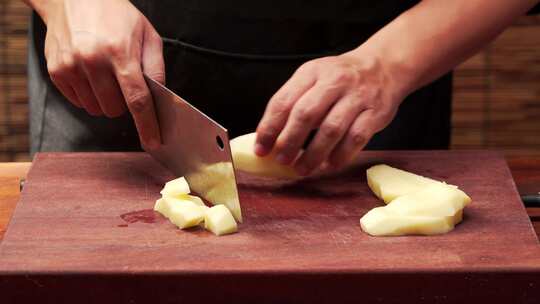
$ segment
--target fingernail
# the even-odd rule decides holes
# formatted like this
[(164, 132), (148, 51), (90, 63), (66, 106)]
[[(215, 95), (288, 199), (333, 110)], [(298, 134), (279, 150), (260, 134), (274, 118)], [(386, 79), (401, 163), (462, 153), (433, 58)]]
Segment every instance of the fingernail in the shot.
[(281, 153), (276, 156), (276, 161), (281, 164), (286, 165), (288, 164), (288, 158), (285, 154)]
[(255, 153), (259, 156), (263, 156), (267, 154), (269, 149), (265, 146), (259, 143), (258, 142), (255, 146)]

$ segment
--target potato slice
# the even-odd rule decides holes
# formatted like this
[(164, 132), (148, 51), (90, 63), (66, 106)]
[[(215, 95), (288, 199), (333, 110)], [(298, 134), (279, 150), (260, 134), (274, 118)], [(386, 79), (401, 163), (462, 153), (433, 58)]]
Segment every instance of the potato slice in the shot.
[(184, 177), (181, 177), (170, 181), (166, 183), (164, 187), (160, 192), (161, 195), (165, 197), (166, 196), (177, 197), (188, 194), (190, 193), (190, 189), (188, 184)]
[(360, 219), (361, 228), (367, 233), (373, 236), (397, 236), (414, 234), (419, 235), (431, 235), (447, 233), (454, 228), (454, 222), (453, 217), (422, 216), (397, 214), (389, 210), (385, 207), (378, 207), (371, 210)]
[(441, 183), (433, 183), (423, 190), (398, 197), (389, 203), (385, 208), (390, 211), (402, 215), (429, 216), (442, 217), (447, 216), (454, 217), (457, 213), (462, 211), (464, 207), (470, 203), (471, 199), (462, 191), (452, 186)]
[(471, 202), (470, 197), (455, 186), (427, 178), (402, 170), (385, 165), (376, 165), (367, 170), (368, 185), (377, 196), (385, 201), (388, 205), (372, 209), (360, 219), (360, 225), (364, 231), (373, 236), (393, 236), (411, 234), (417, 234), (428, 235), (444, 233), (451, 231), (455, 225), (462, 221), (464, 207)]
[(168, 218), (169, 210), (168, 203), (162, 198), (161, 198), (157, 200), (154, 206), (154, 210), (158, 212), (164, 216)]
[(441, 182), (418, 175), (383, 164), (379, 165), (375, 165), (367, 170), (367, 177), (368, 185), (375, 195), (381, 199), (386, 203), (388, 203), (399, 196), (419, 191), (434, 183), (441, 183)]
[(291, 179), (299, 177), (292, 167), (279, 164), (274, 158), (275, 154), (271, 153), (264, 157), (260, 157), (255, 154), (254, 148), (256, 137), (256, 133), (250, 133), (235, 138), (230, 141), (230, 145), (235, 169), (256, 175), (266, 177), (285, 179)]
[(188, 201), (183, 202), (185, 203), (175, 204), (168, 207), (170, 208), (169, 215), (169, 220), (174, 224), (181, 229), (192, 227), (200, 224), (204, 220), (205, 216), (205, 208)]
[(238, 199), (238, 194), (234, 182), (234, 170), (232, 164), (229, 162), (221, 162), (202, 167), (196, 172), (189, 175), (188, 179), (195, 184), (199, 185), (199, 188), (207, 190), (203, 193), (198, 193), (204, 198), (214, 205), (219, 204), (223, 204), (227, 206), (237, 221), (242, 223), (242, 217), (241, 208)]
[(204, 218), (205, 224), (205, 228), (213, 233), (218, 236), (233, 233), (237, 231), (237, 225), (231, 213), (228, 208), (223, 205), (215, 205), (207, 210)]

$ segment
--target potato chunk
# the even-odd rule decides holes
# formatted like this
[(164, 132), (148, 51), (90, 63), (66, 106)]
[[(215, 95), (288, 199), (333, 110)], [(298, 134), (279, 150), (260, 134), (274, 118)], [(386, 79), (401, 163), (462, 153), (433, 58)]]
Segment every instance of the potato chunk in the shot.
[(186, 201), (185, 203), (175, 204), (170, 206), (169, 217), (170, 221), (181, 229), (183, 229), (195, 226), (199, 224), (204, 220), (205, 216), (205, 208), (197, 205), (191, 202)]
[(188, 184), (184, 177), (181, 177), (170, 181), (166, 183), (164, 187), (161, 191), (160, 194), (165, 197), (168, 196), (177, 197), (188, 194), (190, 193), (190, 189)]
[(188, 178), (202, 189), (206, 189), (205, 192), (198, 193), (214, 205), (219, 204), (223, 204), (227, 206), (237, 221), (242, 223), (242, 214), (240, 205), (238, 199), (238, 195), (235, 183), (233, 165), (229, 162), (220, 162), (202, 167), (196, 172), (192, 173)]
[(223, 205), (215, 205), (207, 210), (204, 220), (205, 222), (205, 228), (213, 233), (218, 236), (233, 233), (237, 231), (237, 225), (235, 220), (228, 208)]
[(250, 133), (235, 138), (230, 141), (230, 145), (235, 169), (260, 176), (267, 177), (285, 179), (291, 179), (299, 177), (292, 167), (279, 164), (274, 158), (274, 154), (272, 153), (264, 157), (260, 157), (255, 154), (254, 148), (256, 137), (256, 133)]
[(184, 199), (181, 199), (173, 197), (165, 197), (157, 200), (155, 205), (154, 210), (160, 213), (181, 229), (195, 226), (202, 222), (207, 208), (201, 200), (196, 197), (186, 195)]

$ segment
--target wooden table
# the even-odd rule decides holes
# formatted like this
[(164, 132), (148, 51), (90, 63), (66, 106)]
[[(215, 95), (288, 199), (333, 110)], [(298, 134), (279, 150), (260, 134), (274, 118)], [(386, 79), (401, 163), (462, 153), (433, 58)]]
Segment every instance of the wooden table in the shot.
[[(4, 234), (7, 226), (18, 200), (20, 191), (20, 180), (24, 179), (30, 167), (30, 163), (0, 163), (0, 242)], [(519, 150), (517, 151), (509, 151), (505, 152), (507, 161), (512, 173), (520, 195), (540, 194), (540, 151), (526, 150)], [(537, 234), (540, 238), (540, 208), (527, 208), (527, 211)]]

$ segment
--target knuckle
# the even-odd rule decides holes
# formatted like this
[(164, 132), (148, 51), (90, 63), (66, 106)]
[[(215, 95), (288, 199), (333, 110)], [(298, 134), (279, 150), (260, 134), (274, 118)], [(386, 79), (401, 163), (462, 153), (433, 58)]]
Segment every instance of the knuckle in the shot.
[(326, 138), (332, 138), (339, 137), (342, 133), (342, 127), (340, 123), (336, 121), (331, 121), (324, 123), (324, 124), (320, 129), (321, 135), (325, 137)]
[(133, 114), (139, 114), (145, 112), (149, 107), (151, 105), (149, 95), (147, 92), (142, 91), (138, 91), (138, 92), (133, 93), (130, 95), (126, 96), (126, 103), (128, 107)]
[(88, 63), (92, 63), (98, 60), (99, 51), (94, 47), (76, 47), (73, 53), (73, 57), (76, 61)]
[(297, 122), (302, 125), (310, 125), (314, 122), (315, 116), (315, 115), (311, 109), (306, 107), (300, 107), (296, 108), (294, 113), (294, 117)]
[(359, 130), (352, 130), (350, 135), (351, 139), (353, 145), (356, 146), (364, 145), (367, 141), (369, 137), (363, 131)]

